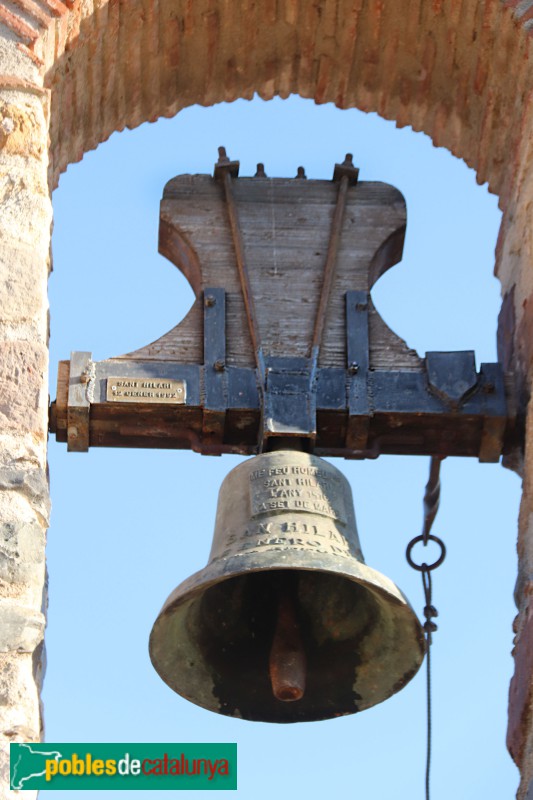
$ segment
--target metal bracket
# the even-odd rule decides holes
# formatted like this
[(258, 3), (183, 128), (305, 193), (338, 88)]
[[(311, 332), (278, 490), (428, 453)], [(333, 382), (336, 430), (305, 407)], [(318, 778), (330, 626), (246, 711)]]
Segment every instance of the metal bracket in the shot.
[(335, 164), (333, 177), (333, 181), (340, 181), (343, 177), (347, 178), (348, 185), (353, 186), (357, 184), (359, 173), (359, 169), (353, 165), (353, 155), (348, 153), (345, 158), (344, 162), (341, 164)]
[(92, 354), (88, 352), (71, 352), (68, 394), (67, 427), (67, 449), (71, 452), (87, 452), (89, 448), (89, 438), (90, 402), (88, 388), (91, 377)]
[(221, 288), (209, 288), (204, 290), (204, 362), (203, 369), (205, 396), (203, 415), (203, 430), (204, 448), (211, 446), (218, 448), (215, 453), (220, 455), (220, 446), (224, 439), (224, 430), (226, 413), (228, 405), (228, 396), (226, 362), (226, 339), (225, 290)]
[(346, 345), (348, 380), (347, 389), (348, 423), (346, 437), (346, 445), (349, 450), (362, 451), (366, 449), (370, 424), (371, 411), (368, 394), (369, 344), (368, 309), (369, 296), (367, 292), (361, 291), (348, 291), (345, 296), (346, 304)]
[(505, 377), (501, 364), (483, 363), (480, 368), (480, 375), (481, 391), (483, 392), (484, 408), (483, 426), (479, 454), (479, 462), (498, 462), (504, 445), (505, 433), (512, 411), (504, 404), (494, 404), (494, 398), (505, 397)]
[[(217, 296), (216, 303), (205, 307), (205, 364), (192, 364), (116, 359), (93, 363), (89, 353), (74, 353), (68, 367), (70, 374), (67, 386), (61, 381), (50, 429), (73, 450), (84, 451), (90, 446), (192, 448), (206, 454), (237, 453), (245, 455), (272, 448), (274, 438), (291, 438), (318, 455), (354, 458), (373, 458), (381, 454), (446, 455), (477, 456), (483, 461), (494, 461), (519, 443), (520, 430), (516, 426), (512, 386), (499, 364), (482, 364), (474, 387), (458, 408), (453, 408), (430, 389), (426, 370), (367, 370), (367, 311), (351, 292), (347, 298), (348, 328), (347, 345), (348, 367), (316, 367), (310, 358), (266, 358), (264, 369), (224, 365), (224, 295), (206, 291), (206, 296)], [(110, 401), (107, 390), (110, 377), (127, 381), (168, 381), (186, 386), (185, 402), (171, 404), (140, 399), (127, 403)]]
[(473, 392), (478, 384), (475, 362), (475, 353), (471, 351), (462, 351), (458, 352), (427, 352), (425, 359), (429, 390), (437, 396), (452, 409), (457, 410)]
[(265, 441), (273, 437), (287, 437), (305, 439), (315, 442), (317, 432), (316, 417), (316, 373), (311, 359), (294, 357), (272, 357), (265, 359), (261, 435), (260, 449), (265, 449)]
[(224, 179), (226, 175), (228, 175), (233, 178), (237, 178), (239, 173), (240, 161), (231, 161), (227, 156), (225, 147), (218, 147), (219, 158), (214, 167), (213, 177), (217, 180)]

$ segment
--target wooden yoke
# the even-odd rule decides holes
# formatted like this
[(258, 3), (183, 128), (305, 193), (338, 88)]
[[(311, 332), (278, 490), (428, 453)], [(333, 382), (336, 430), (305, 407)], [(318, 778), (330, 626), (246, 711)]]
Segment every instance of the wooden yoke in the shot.
[[(222, 147), (214, 175), (179, 175), (166, 185), (161, 205), (159, 250), (188, 278), (197, 298), (186, 318), (158, 340), (134, 352), (94, 364), (87, 359), (85, 384), (73, 370), (79, 356), (60, 364), (57, 398), (51, 409), (51, 430), (74, 451), (96, 446), (190, 448), (205, 454), (237, 453), (252, 454), (286, 444), (323, 455), (364, 458), (386, 453), (475, 456), (493, 462), (513, 443), (514, 419), (501, 365), (483, 363), (477, 373), (473, 352), (428, 353), (423, 360), (389, 329), (372, 305), (371, 288), (382, 274), (401, 259), (406, 225), (405, 201), (397, 189), (384, 183), (360, 182), (350, 156), (335, 168), (333, 181), (307, 180), (300, 167), (296, 179), (267, 178), (261, 164), (254, 178), (238, 178), (239, 163), (228, 160)], [(85, 426), (72, 438), (72, 428), (83, 386)], [(69, 406), (76, 393), (76, 409)]]

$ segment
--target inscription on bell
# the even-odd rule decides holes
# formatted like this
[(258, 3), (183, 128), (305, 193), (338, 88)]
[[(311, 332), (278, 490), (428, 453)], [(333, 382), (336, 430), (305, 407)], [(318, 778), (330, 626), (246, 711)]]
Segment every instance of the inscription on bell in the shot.
[(298, 511), (321, 515), (346, 524), (346, 514), (342, 489), (334, 474), (316, 466), (295, 464), (255, 470), (250, 475), (252, 516), (285, 511)]
[(109, 377), (107, 381), (106, 399), (111, 402), (134, 403), (153, 403), (182, 404), (186, 402), (186, 382), (182, 380), (143, 378)]
[(224, 541), (225, 547), (221, 552), (217, 552), (213, 559), (220, 558), (225, 558), (245, 552), (249, 554), (275, 550), (299, 550), (305, 552), (313, 552), (350, 558), (354, 556), (347, 539), (331, 523), (315, 520), (317, 524), (304, 522), (300, 518), (290, 521), (277, 522), (273, 521), (252, 523), (243, 532), (243, 536), (230, 532)]

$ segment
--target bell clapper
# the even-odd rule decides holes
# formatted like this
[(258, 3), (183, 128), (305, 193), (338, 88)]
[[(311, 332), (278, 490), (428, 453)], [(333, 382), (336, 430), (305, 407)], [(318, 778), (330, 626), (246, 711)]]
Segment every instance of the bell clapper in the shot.
[(301, 699), (304, 695), (306, 682), (306, 656), (303, 645), (292, 593), (286, 585), (281, 585), (279, 592), (276, 626), (269, 658), (269, 670), (273, 694), (276, 699), (286, 702), (293, 702)]

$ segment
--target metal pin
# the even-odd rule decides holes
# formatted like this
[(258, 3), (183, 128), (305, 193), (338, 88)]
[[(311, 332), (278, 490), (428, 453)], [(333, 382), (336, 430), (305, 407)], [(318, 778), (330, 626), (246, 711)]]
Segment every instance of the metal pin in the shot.
[(219, 146), (218, 149), (219, 156), (218, 163), (221, 164), (229, 162), (229, 158), (227, 157), (226, 148), (223, 146)]

